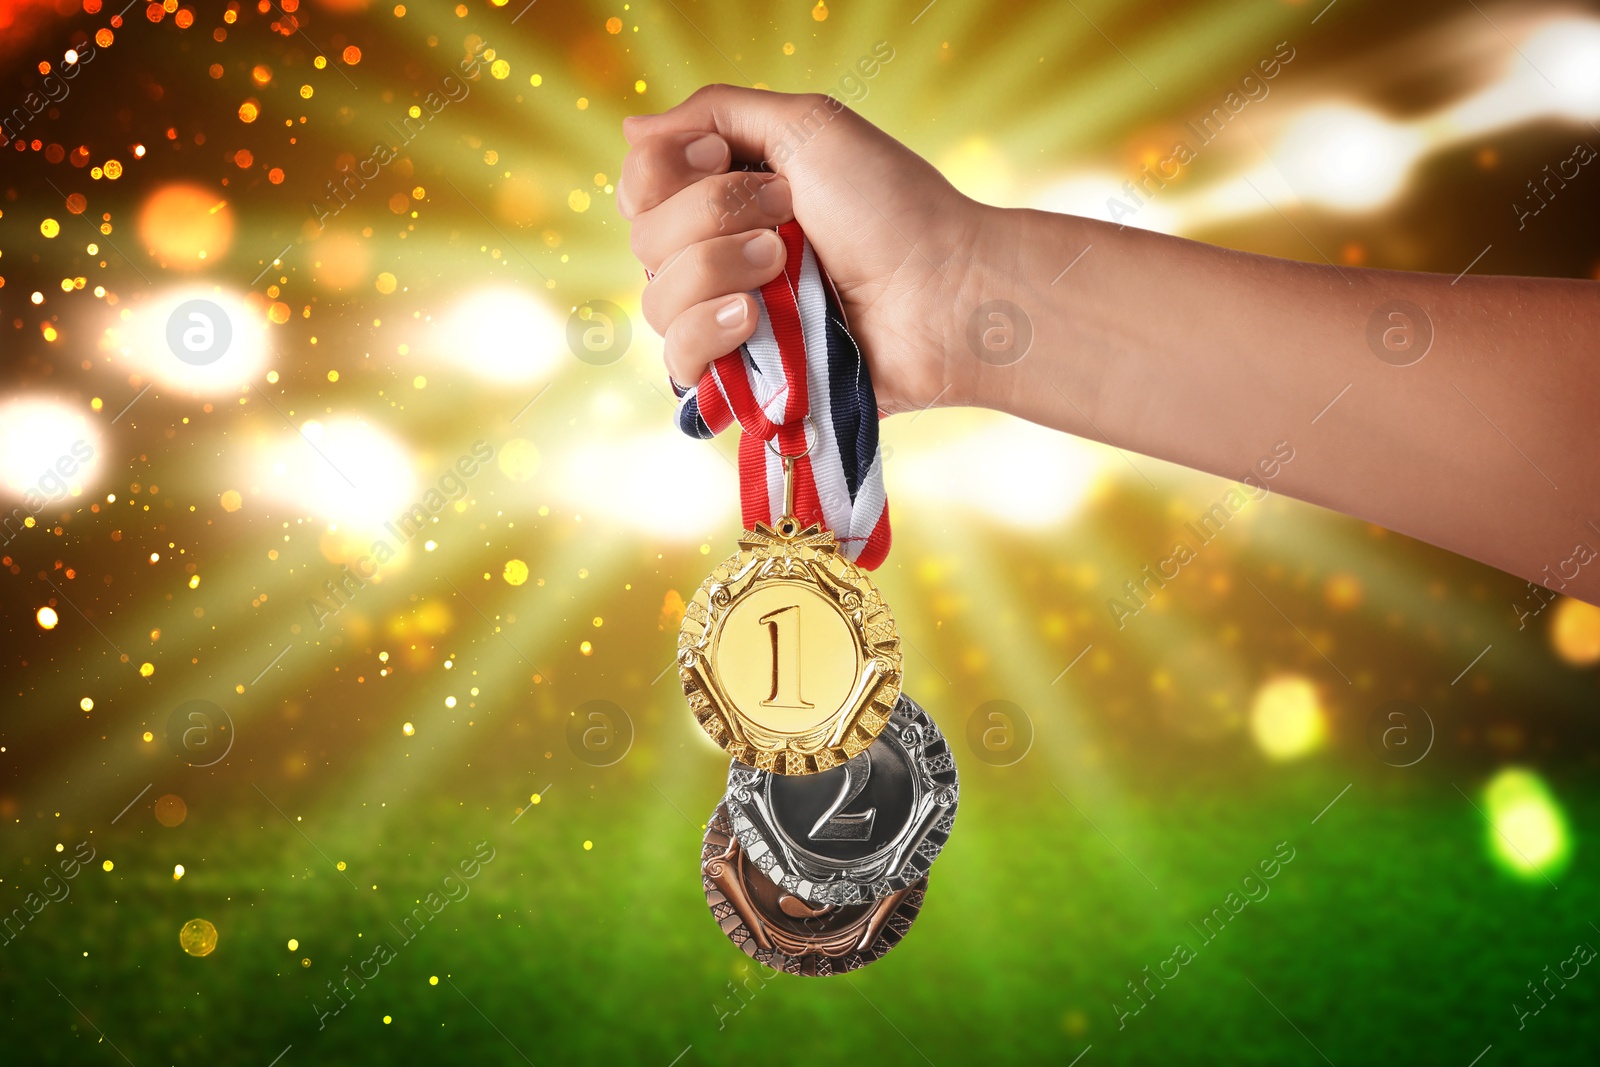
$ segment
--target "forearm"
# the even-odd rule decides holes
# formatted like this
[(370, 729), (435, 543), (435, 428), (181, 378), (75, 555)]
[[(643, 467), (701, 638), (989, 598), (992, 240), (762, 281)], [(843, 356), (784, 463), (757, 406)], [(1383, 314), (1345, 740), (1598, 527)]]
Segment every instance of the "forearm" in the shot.
[[(985, 295), (1012, 300), (1032, 318), (1032, 351), (1012, 366), (979, 365), (973, 400), (1047, 425), (1230, 478), (1244, 480), (1371, 521), (1592, 602), (1600, 601), (1600, 557), (1580, 565), (1587, 552), (1600, 548), (1600, 461), (1595, 448), (1600, 416), (1600, 379), (1592, 356), (1600, 346), (1600, 286), (1582, 281), (1461, 277), (1342, 268), (1261, 257), (1083, 219), (1024, 210), (995, 215), (998, 252), (986, 252)], [(1380, 359), (1369, 342), (1369, 324), (1384, 305), (1399, 300), (1421, 307), (1434, 336), (1427, 354), (1412, 365), (1381, 343), (1384, 328), (1404, 329), (1405, 320), (1378, 318)], [(1294, 450), (1292, 462), (1270, 464), (1279, 442)]]

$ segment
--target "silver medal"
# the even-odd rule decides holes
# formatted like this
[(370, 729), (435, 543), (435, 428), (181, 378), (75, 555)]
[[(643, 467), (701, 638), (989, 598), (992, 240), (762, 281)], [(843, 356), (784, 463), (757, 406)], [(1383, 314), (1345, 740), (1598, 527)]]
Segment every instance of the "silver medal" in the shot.
[(803, 776), (773, 774), (734, 760), (730, 766), (726, 802), (736, 836), (751, 863), (784, 891), (815, 905), (850, 905), (882, 899), (924, 879), (950, 834), (958, 804), (958, 780), (953, 756), (945, 739), (925, 711), (902, 692), (882, 734), (860, 754), (829, 771)]

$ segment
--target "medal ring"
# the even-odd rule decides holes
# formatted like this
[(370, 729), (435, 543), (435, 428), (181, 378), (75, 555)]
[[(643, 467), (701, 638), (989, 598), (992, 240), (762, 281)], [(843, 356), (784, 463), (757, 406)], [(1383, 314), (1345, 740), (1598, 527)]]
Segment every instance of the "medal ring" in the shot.
[[(797, 454), (786, 454), (779, 450), (774, 443), (776, 436), (765, 441), (766, 447), (779, 459), (786, 462), (797, 462), (800, 458), (805, 458), (814, 447), (817, 434), (817, 427), (813, 416), (809, 413), (803, 416), (802, 429), (806, 442), (805, 450)], [(810, 433), (804, 433), (809, 426)]]

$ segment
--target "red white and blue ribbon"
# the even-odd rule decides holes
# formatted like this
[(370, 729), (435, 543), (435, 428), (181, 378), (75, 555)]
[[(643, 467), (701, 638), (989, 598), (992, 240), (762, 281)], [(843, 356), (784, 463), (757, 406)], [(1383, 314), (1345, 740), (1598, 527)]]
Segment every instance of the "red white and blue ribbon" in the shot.
[(753, 294), (760, 319), (754, 335), (737, 350), (714, 361), (697, 385), (685, 389), (673, 383), (680, 400), (676, 421), (682, 431), (697, 438), (709, 438), (737, 422), (742, 431), (739, 453), (742, 517), (747, 529), (759, 520), (771, 526), (784, 514), (783, 462), (775, 452), (791, 455), (810, 452), (796, 463), (795, 516), (803, 528), (815, 522), (834, 534), (843, 555), (869, 570), (879, 565), (888, 553), (891, 537), (878, 434), (878, 411), (866, 361), (846, 327), (838, 294), (795, 221), (776, 228), (788, 251), (784, 272)]

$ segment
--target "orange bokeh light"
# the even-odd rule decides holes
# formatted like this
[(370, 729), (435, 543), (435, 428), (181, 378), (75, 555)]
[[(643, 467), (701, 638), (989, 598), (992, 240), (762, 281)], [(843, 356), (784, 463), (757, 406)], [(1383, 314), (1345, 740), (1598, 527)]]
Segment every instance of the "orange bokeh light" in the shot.
[(330, 232), (317, 241), (314, 247), (315, 280), (321, 287), (337, 290), (350, 289), (363, 283), (369, 272), (371, 257), (368, 245), (357, 237), (344, 233)]
[(217, 261), (230, 248), (234, 225), (230, 208), (217, 194), (198, 185), (187, 183), (174, 183), (157, 190), (144, 204), (139, 217), (139, 233), (146, 247), (164, 267), (182, 270), (195, 270)]

